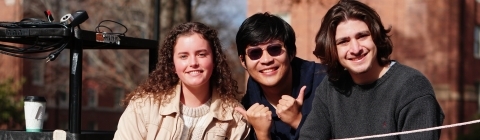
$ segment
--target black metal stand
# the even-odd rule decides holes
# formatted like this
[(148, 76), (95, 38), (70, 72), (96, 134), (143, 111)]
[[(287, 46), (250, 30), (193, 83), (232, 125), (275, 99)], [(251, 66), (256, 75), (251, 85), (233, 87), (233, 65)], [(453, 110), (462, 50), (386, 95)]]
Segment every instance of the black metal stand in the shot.
[(71, 61), (70, 68), (70, 107), (69, 114), (70, 118), (69, 123), (69, 131), (72, 135), (74, 139), (78, 139), (81, 129), (81, 110), (82, 76), (82, 59), (83, 49), (149, 49), (149, 68), (150, 72), (155, 69), (155, 65), (157, 61), (158, 55), (158, 42), (154, 40), (141, 39), (122, 36), (119, 36), (120, 40), (120, 45), (111, 43), (102, 43), (96, 41), (96, 32), (81, 30), (74, 30), (75, 38), (70, 46), (70, 57)]
[(82, 84), (82, 68), (83, 52), (82, 47), (80, 43), (80, 40), (74, 38), (71, 42), (70, 46), (72, 46), (70, 49), (70, 65), (69, 90), (70, 94), (69, 99), (69, 132), (73, 134), (72, 135), (74, 140), (80, 139), (80, 135), (78, 135), (81, 131), (81, 106)]
[[(72, 140), (76, 140), (88, 138), (92, 137), (89, 135), (95, 135), (95, 133), (81, 133), (81, 110), (82, 76), (82, 70), (83, 50), (86, 49), (149, 49), (149, 72), (154, 71), (158, 56), (158, 41), (123, 36), (119, 36), (120, 40), (119, 44), (98, 42), (96, 38), (97, 34), (96, 32), (81, 30), (76, 30), (70, 29), (71, 33), (69, 36), (72, 38), (69, 43), (70, 55), (70, 69), (69, 90), (70, 94), (69, 103), (69, 135)], [(6, 34), (6, 29), (0, 29), (0, 41), (32, 45), (34, 41), (31, 37), (29, 38), (12, 38)], [(45, 35), (39, 34), (35, 34), (39, 36), (49, 36), (50, 34)], [(104, 131), (100, 135), (105, 136)], [(62, 31), (67, 29), (57, 29)], [(33, 28), (37, 30), (42, 28)]]

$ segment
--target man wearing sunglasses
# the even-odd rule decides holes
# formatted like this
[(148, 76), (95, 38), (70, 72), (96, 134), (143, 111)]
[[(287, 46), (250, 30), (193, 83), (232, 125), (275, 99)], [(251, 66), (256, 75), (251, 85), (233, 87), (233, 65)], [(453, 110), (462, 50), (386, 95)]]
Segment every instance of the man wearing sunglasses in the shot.
[(266, 13), (257, 13), (248, 18), (242, 23), (236, 36), (237, 49), (240, 61), (249, 74), (246, 93), (242, 100), (242, 104), (247, 110), (240, 108), (235, 109), (244, 115), (253, 128), (251, 134), (251, 139), (298, 139), (299, 131), (306, 117), (310, 111), (313, 97), (313, 92), (325, 76), (324, 67), (317, 63), (304, 60), (296, 57), (295, 33), (290, 25), (279, 17)]

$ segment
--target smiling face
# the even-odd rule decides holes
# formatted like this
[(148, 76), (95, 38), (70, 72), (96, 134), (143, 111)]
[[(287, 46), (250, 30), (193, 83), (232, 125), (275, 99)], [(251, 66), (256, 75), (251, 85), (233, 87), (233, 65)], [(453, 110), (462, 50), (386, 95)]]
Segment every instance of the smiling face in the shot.
[(174, 48), (174, 52), (173, 59), (175, 67), (175, 71), (179, 78), (185, 86), (196, 87), (209, 86), (209, 80), (212, 74), (214, 66), (213, 61), (212, 51), (210, 46), (208, 42), (200, 35), (196, 33), (192, 33), (194, 34), (179, 37)]
[(339, 61), (342, 66), (347, 69), (354, 79), (356, 76), (367, 75), (372, 69), (381, 68), (376, 58), (377, 52), (377, 48), (375, 44), (372, 39), (371, 33), (367, 25), (363, 21), (354, 19), (349, 19), (342, 22), (337, 26), (335, 40), (338, 56)]
[(278, 40), (274, 40), (254, 46), (246, 46), (246, 54), (244, 59), (240, 58), (240, 60), (245, 60), (241, 63), (246, 69), (252, 78), (258, 82), (263, 86), (272, 87), (278, 86), (282, 86), (282, 82), (286, 83), (288, 77), (290, 73), (291, 75), (290, 62), (291, 60), (286, 52), (286, 47), (285, 49), (284, 43)]

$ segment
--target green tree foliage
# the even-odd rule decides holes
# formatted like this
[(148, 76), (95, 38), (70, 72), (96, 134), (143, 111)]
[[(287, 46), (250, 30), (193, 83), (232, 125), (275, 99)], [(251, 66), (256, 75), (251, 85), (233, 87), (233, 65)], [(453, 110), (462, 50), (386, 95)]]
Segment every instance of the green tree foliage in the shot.
[(22, 98), (17, 95), (17, 93), (20, 89), (25, 80), (22, 80), (24, 79), (15, 81), (13, 78), (9, 78), (5, 80), (0, 80), (0, 124), (23, 124), (24, 120), (23, 103)]

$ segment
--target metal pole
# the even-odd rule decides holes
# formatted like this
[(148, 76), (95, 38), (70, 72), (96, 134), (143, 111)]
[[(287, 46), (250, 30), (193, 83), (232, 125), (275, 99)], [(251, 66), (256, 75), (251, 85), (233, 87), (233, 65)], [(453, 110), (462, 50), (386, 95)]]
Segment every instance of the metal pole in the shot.
[(187, 22), (193, 21), (192, 20), (192, 0), (185, 0), (186, 8), (186, 18)]
[[(69, 90), (70, 94), (69, 101), (69, 131), (72, 135), (74, 140), (79, 140), (81, 132), (81, 110), (82, 76), (82, 62), (83, 54), (82, 45), (79, 39), (76, 39), (73, 35), (72, 37), (73, 39), (69, 42), (71, 46), (70, 53), (71, 62), (70, 65), (70, 75), (69, 86), (70, 86)], [(71, 31), (74, 32), (76, 31)]]
[(160, 41), (160, 12), (161, 4), (160, 0), (154, 0), (154, 32), (153, 39), (156, 40), (157, 40), (157, 47), (149, 49), (149, 73), (150, 73), (156, 68), (156, 64), (158, 59), (158, 52)]

